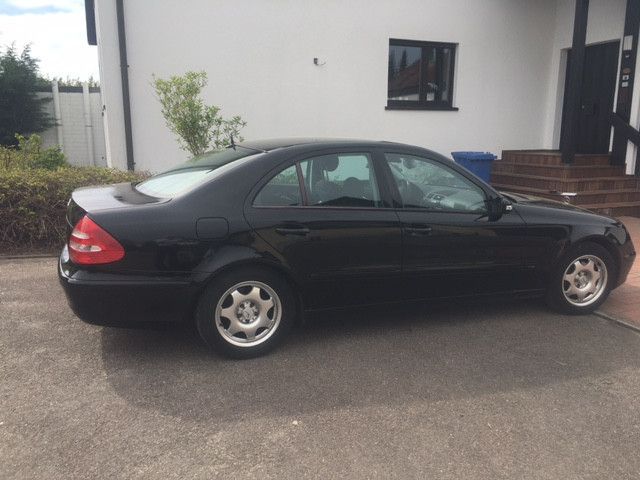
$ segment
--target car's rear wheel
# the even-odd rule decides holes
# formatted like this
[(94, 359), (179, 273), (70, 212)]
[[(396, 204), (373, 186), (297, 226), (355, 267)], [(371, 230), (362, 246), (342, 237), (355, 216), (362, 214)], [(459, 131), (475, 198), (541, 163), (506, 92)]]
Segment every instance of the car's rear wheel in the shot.
[(595, 243), (585, 242), (574, 247), (561, 258), (553, 272), (547, 295), (548, 304), (565, 313), (576, 314), (590, 313), (598, 308), (607, 298), (610, 292), (612, 283), (616, 273), (616, 266), (610, 253), (603, 247)]
[(286, 281), (279, 275), (266, 269), (244, 267), (237, 270), (231, 271), (213, 280), (203, 293), (196, 312), (196, 320), (198, 331), (206, 343), (220, 353), (235, 358), (250, 358), (264, 354), (273, 349), (287, 334), (293, 323), (295, 312), (295, 303), (290, 289)]

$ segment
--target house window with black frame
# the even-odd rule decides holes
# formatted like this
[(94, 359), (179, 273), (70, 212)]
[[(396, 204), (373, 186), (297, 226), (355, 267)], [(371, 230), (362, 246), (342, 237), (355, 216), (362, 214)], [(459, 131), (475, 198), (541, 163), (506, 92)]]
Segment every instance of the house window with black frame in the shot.
[(450, 43), (430, 42), (390, 39), (389, 46), (388, 79), (388, 92), (387, 109), (458, 110), (452, 106), (454, 71), (456, 44)]

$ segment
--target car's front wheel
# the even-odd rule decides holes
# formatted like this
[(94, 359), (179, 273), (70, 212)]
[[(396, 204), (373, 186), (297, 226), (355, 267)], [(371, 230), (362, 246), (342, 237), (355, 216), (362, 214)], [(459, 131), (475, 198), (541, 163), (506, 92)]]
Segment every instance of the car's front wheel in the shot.
[(295, 302), (287, 282), (279, 275), (269, 270), (258, 268), (240, 268), (214, 279), (202, 295), (196, 313), (197, 328), (201, 336), (208, 345), (220, 353), (235, 358), (252, 358), (266, 353), (274, 348), (287, 334), (293, 323), (295, 312)]
[(547, 295), (547, 301), (553, 307), (565, 313), (576, 314), (590, 313), (598, 308), (607, 298), (610, 292), (612, 283), (616, 274), (616, 266), (610, 253), (603, 247), (595, 243), (585, 242), (574, 247), (561, 258), (553, 272)]

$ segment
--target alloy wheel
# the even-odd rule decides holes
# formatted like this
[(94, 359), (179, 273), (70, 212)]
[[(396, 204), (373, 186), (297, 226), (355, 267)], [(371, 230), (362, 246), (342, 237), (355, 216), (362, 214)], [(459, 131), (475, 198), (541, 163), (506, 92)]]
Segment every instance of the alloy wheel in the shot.
[(273, 289), (264, 283), (256, 281), (245, 281), (237, 284), (229, 288), (221, 297), (216, 307), (215, 314), (215, 324), (222, 338), (233, 345), (244, 347), (251, 347), (261, 344), (273, 335), (279, 326), (282, 314), (282, 307), (279, 297)]
[(571, 304), (580, 307), (587, 306), (597, 301), (605, 291), (607, 286), (608, 276), (606, 265), (600, 258), (594, 255), (583, 255), (572, 261), (565, 270), (562, 280), (562, 289), (565, 299)]

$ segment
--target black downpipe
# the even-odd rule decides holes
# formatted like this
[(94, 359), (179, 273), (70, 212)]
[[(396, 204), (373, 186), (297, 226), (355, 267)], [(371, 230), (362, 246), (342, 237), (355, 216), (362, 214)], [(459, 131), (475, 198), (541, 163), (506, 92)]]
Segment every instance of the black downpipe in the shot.
[(123, 0), (116, 0), (116, 7), (118, 34), (120, 63), (121, 73), (122, 92), (124, 119), (125, 137), (127, 164), (127, 169), (133, 171), (135, 163), (134, 161), (131, 119), (130, 96), (129, 85), (127, 51), (126, 46), (126, 41)]

